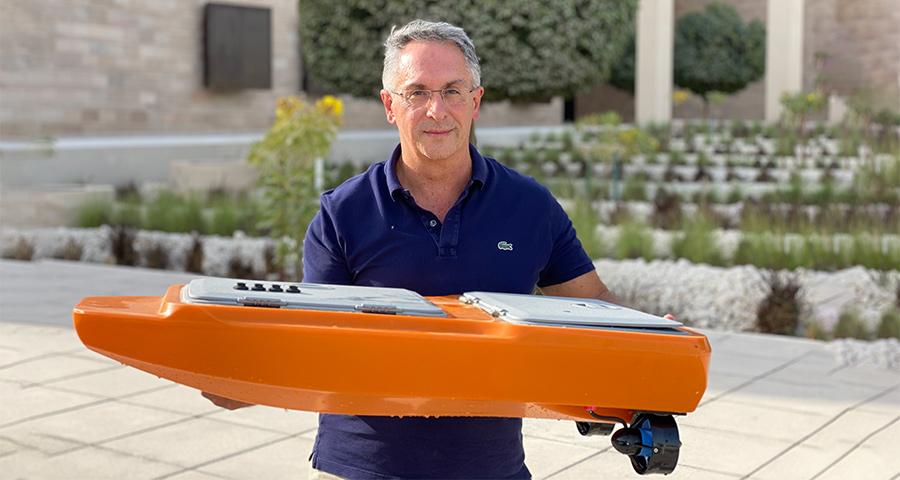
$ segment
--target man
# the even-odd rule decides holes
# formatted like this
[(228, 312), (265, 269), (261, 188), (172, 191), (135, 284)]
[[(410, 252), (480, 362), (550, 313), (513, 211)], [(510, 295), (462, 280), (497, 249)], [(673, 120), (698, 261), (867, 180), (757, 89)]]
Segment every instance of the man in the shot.
[[(304, 282), (399, 287), (430, 296), (458, 294), (474, 290), (531, 294), (537, 285), (545, 295), (593, 298), (615, 301), (584, 252), (565, 213), (546, 188), (480, 154), (468, 142), (472, 121), (478, 118), (484, 89), (480, 86), (480, 70), (472, 42), (461, 29), (445, 23), (416, 21), (393, 31), (387, 40), (381, 96), (388, 121), (398, 127), (401, 142), (387, 161), (372, 165), (367, 172), (322, 195), (320, 212), (309, 227), (304, 245)], [(524, 461), (520, 418), (466, 418), (368, 417), (322, 414), (312, 458), (315, 471), (348, 478), (531, 478)]]

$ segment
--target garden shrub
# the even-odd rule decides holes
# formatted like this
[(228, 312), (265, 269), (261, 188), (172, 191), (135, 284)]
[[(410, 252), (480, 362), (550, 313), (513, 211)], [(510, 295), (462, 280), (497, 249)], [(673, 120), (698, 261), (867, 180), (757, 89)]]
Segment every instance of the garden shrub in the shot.
[(646, 181), (638, 176), (629, 176), (624, 183), (624, 189), (622, 199), (626, 201), (647, 201), (648, 197)]
[(78, 210), (76, 223), (79, 228), (95, 228), (104, 225), (111, 225), (113, 222), (113, 204), (107, 200), (97, 196), (87, 199)]
[(253, 279), (255, 275), (251, 261), (245, 258), (238, 249), (234, 249), (231, 253), (228, 260), (228, 277), (240, 279)]
[(804, 332), (803, 336), (807, 338), (818, 340), (829, 340), (830, 338), (829, 332), (819, 323), (815, 321), (810, 321), (805, 325)]
[(292, 96), (278, 100), (275, 119), (263, 139), (252, 145), (247, 160), (250, 164), (259, 166), (259, 183), (264, 191), (261, 224), (278, 243), (277, 262), (283, 266), (289, 261), (299, 261), (302, 256), (302, 242), (309, 224), (319, 209), (319, 197), (321, 193), (315, 184), (315, 163), (317, 159), (323, 159), (329, 151), (342, 123), (342, 102), (334, 97), (326, 96), (314, 103)]
[(732, 258), (732, 264), (737, 265), (754, 265), (760, 268), (769, 269), (782, 269), (787, 267), (785, 256), (775, 236), (767, 233), (748, 233), (746, 232), (742, 234)]
[(580, 195), (575, 198), (573, 213), (570, 217), (578, 237), (585, 251), (591, 259), (597, 259), (605, 256), (605, 247), (602, 238), (597, 231), (598, 220), (597, 215), (588, 199)]
[(716, 241), (714, 224), (704, 215), (700, 214), (693, 217), (683, 224), (683, 230), (681, 234), (675, 237), (672, 243), (672, 253), (677, 258), (685, 258), (696, 264), (704, 263), (715, 266), (721, 266), (725, 264), (723, 255), (720, 250)]
[(53, 253), (53, 257), (58, 259), (74, 261), (80, 261), (83, 255), (84, 251), (83, 247), (73, 238), (68, 238), (64, 244)]
[(626, 259), (643, 258), (648, 261), (653, 259), (655, 255), (653, 248), (654, 244), (653, 233), (649, 230), (645, 224), (637, 221), (627, 221), (619, 225), (619, 235), (618, 242), (616, 246), (616, 258), (621, 259)]
[(170, 254), (169, 249), (165, 242), (160, 240), (161, 241), (152, 241), (147, 249), (144, 253), (144, 266), (148, 268), (157, 269), (166, 269), (169, 264)]
[(895, 338), (900, 339), (900, 310), (896, 309), (888, 309), (883, 312), (878, 326), (876, 332), (876, 338)]
[(651, 225), (662, 229), (671, 230), (680, 228), (683, 218), (681, 197), (676, 193), (660, 188), (656, 193), (653, 201), (654, 209), (651, 218)]
[(111, 246), (111, 250), (117, 265), (133, 266), (137, 264), (137, 255), (134, 247), (134, 243), (136, 235), (136, 228), (128, 226), (118, 225), (111, 230), (109, 240)]
[(833, 338), (852, 338), (864, 340), (869, 340), (872, 336), (870, 331), (862, 320), (858, 311), (851, 309), (842, 311), (839, 315), (838, 321), (835, 325), (832, 334)]
[(225, 236), (232, 235), (238, 228), (239, 215), (237, 209), (237, 204), (235, 200), (227, 197), (219, 200), (214, 204), (212, 213), (209, 224), (208, 231), (209, 234)]
[(550, 99), (557, 96), (570, 98), (592, 87), (609, 75), (610, 66), (623, 51), (636, 20), (637, 0), (602, 2), (551, 0), (524, 3), (499, 0), (466, 1), (456, 4), (386, 0), (335, 2), (300, 0), (299, 39), (305, 71), (327, 88), (365, 98), (377, 98), (382, 85), (383, 50), (379, 48), (394, 26), (401, 26), (416, 18), (445, 21), (464, 28), (477, 47), (485, 90), (485, 101)]
[(203, 239), (200, 235), (195, 232), (192, 235), (192, 241), (190, 249), (188, 252), (185, 263), (185, 270), (189, 272), (198, 273), (203, 273), (204, 248)]
[(16, 240), (12, 248), (7, 249), (3, 251), (3, 257), (9, 259), (25, 261), (30, 261), (33, 259), (36, 252), (36, 247), (32, 241), (24, 237), (18, 237)]
[(114, 226), (121, 226), (137, 228), (144, 226), (142, 209), (139, 203), (126, 202), (117, 206), (114, 213), (112, 224)]
[(757, 319), (756, 330), (762, 333), (767, 333), (785, 335), (795, 335), (800, 327), (803, 308), (801, 297), (800, 298), (802, 287), (796, 275), (787, 273), (780, 273), (776, 271), (769, 271), (763, 274), (767, 292), (766, 296), (760, 303), (757, 310)]

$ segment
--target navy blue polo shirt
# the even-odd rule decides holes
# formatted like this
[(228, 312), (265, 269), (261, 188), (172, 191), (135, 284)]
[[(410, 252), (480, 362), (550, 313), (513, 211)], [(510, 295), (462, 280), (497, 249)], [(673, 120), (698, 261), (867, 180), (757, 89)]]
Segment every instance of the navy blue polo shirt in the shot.
[[(374, 164), (364, 173), (321, 195), (321, 210), (309, 226), (303, 249), (304, 282), (407, 288), (426, 296), (454, 295), (468, 290), (531, 294), (535, 286), (557, 285), (594, 270), (591, 259), (586, 255), (565, 212), (549, 191), (534, 180), (481, 155), (470, 145), (473, 168), (471, 180), (441, 223), (434, 214), (417, 206), (414, 198), (401, 186), (395, 169), (400, 153), (399, 145), (389, 160)], [(313, 454), (313, 468), (349, 478), (530, 478), (522, 448), (521, 419), (462, 417), (423, 418), (368, 417), (322, 414)]]

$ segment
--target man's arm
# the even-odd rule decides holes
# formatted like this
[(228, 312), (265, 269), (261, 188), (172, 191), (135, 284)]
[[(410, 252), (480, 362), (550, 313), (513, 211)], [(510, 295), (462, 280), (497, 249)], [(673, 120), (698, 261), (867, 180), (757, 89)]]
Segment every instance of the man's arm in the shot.
[(612, 293), (599, 277), (595, 269), (591, 271), (573, 279), (559, 284), (542, 287), (539, 288), (544, 295), (554, 296), (597, 299), (623, 306), (627, 306)]

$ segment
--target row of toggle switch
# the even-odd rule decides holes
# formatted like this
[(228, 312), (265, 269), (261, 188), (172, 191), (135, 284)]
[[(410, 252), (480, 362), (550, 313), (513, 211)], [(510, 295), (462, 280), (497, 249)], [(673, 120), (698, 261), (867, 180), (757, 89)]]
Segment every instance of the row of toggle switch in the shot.
[(233, 288), (236, 290), (259, 291), (279, 292), (296, 293), (301, 293), (300, 289), (295, 285), (289, 285), (286, 289), (282, 289), (280, 284), (273, 284), (267, 289), (263, 283), (254, 283), (252, 287), (248, 287), (247, 282), (237, 282)]

